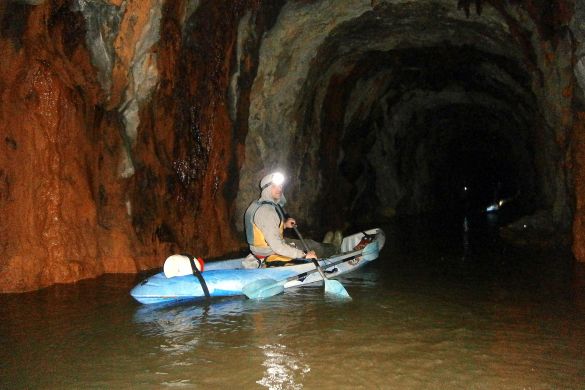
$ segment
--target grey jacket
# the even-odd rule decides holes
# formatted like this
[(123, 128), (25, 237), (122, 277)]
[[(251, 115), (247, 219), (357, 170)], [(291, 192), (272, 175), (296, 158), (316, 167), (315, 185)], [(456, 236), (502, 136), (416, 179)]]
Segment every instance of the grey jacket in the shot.
[[(279, 227), (281, 220), (276, 209), (276, 204), (274, 200), (271, 196), (271, 188), (268, 187), (263, 190), (259, 201), (271, 202), (273, 204), (262, 204), (257, 210), (253, 218), (253, 222), (262, 232), (266, 241), (270, 248), (263, 248), (250, 245), (251, 251), (255, 254), (265, 256), (272, 254), (276, 254), (292, 258), (301, 258), (306, 255), (303, 251), (287, 243), (281, 234)], [(281, 206), (283, 206), (287, 202), (283, 194), (278, 203)], [(249, 206), (253, 207), (256, 202)]]

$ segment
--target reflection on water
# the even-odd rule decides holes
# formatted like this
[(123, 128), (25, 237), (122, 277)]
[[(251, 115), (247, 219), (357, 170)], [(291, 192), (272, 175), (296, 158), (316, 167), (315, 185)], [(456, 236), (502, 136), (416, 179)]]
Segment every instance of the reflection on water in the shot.
[(142, 330), (146, 335), (161, 334), (169, 338), (181, 337), (186, 334), (193, 334), (195, 330), (201, 329), (204, 324), (220, 324), (226, 321), (229, 316), (236, 315), (244, 311), (245, 301), (241, 299), (238, 298), (234, 299), (219, 300), (211, 302), (203, 301), (162, 306), (156, 305), (141, 305), (135, 310), (134, 319), (135, 323), (143, 325)]
[[(310, 367), (303, 362), (303, 357), (302, 352), (298, 357), (289, 351), (285, 345), (279, 344), (273, 345), (265, 345), (260, 347), (265, 356), (265, 360), (262, 364), (266, 369), (263, 377), (257, 383), (271, 389), (303, 389), (302, 378), (310, 371)], [(295, 380), (296, 376), (300, 376), (300, 380)]]
[(237, 298), (183, 303), (170, 306), (140, 306), (127, 293), (138, 280), (132, 276), (110, 276), (69, 286), (59, 286), (29, 294), (0, 296), (0, 388), (224, 388), (228, 387), (282, 389), (322, 388), (477, 389), (582, 389), (585, 382), (585, 288), (564, 252), (546, 253), (515, 249), (503, 245), (484, 223), (471, 219), (463, 231), (461, 219), (452, 224), (408, 223), (384, 227), (389, 238), (380, 260), (341, 280), (354, 300), (340, 301), (324, 295), (322, 286), (300, 288), (261, 302)]
[[(176, 376), (175, 368), (209, 364), (215, 362), (211, 359), (198, 361), (193, 359), (193, 355), (205, 356), (210, 348), (225, 354), (224, 358), (231, 359), (246, 353), (248, 357), (240, 363), (244, 363), (251, 357), (258, 362), (258, 376), (262, 368), (261, 377), (253, 378), (258, 385), (272, 389), (299, 389), (303, 387), (302, 379), (310, 370), (310, 366), (304, 361), (302, 352), (286, 346), (284, 342), (285, 333), (294, 332), (288, 329), (301, 325), (300, 317), (290, 318), (282, 322), (268, 313), (283, 312), (283, 318), (291, 316), (285, 313), (292, 307), (286, 300), (299, 294), (294, 293), (261, 302), (252, 301), (240, 298), (226, 298), (222, 300), (203, 301), (162, 306), (141, 306), (136, 309), (133, 319), (135, 324), (139, 325), (140, 334), (150, 337), (159, 337), (160, 341), (156, 346), (158, 353), (168, 361), (163, 365), (156, 374)], [(185, 386), (194, 385), (200, 379), (181, 374), (181, 378), (175, 378), (172, 382), (164, 381), (160, 383), (167, 386)], [(264, 342), (274, 340), (276, 336), (282, 342), (265, 344)], [(218, 379), (206, 378), (210, 385)], [(316, 292), (317, 288), (309, 288), (312, 292)]]

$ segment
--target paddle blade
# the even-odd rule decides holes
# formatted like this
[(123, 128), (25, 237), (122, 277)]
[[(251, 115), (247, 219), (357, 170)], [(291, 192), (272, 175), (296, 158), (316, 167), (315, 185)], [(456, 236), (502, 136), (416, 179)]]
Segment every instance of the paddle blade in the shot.
[(325, 293), (331, 294), (336, 296), (340, 298), (346, 298), (351, 299), (351, 298), (347, 291), (339, 281), (327, 279), (325, 281)]
[(378, 242), (374, 241), (366, 246), (363, 250), (362, 255), (364, 259), (364, 260), (371, 261), (376, 259), (379, 255), (379, 247)]
[(245, 296), (251, 299), (261, 299), (268, 298), (281, 293), (284, 291), (284, 286), (283, 282), (279, 282), (273, 279), (266, 278), (268, 279), (260, 279), (248, 284), (244, 286), (242, 290)]

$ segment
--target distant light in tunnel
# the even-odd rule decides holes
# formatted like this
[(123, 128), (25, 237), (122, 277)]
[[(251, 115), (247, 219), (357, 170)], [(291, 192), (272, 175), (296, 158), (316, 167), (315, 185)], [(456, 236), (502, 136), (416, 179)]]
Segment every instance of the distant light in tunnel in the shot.
[(499, 210), (500, 208), (505, 202), (504, 200), (501, 200), (497, 202), (493, 204), (492, 204), (486, 208), (486, 212), (490, 212)]

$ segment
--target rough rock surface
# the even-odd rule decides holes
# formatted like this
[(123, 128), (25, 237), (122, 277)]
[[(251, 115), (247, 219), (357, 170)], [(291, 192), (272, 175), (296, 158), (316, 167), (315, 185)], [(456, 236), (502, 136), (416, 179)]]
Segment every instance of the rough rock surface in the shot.
[[(575, 258), (585, 262), (584, 111), (583, 1), (515, 2), (504, 0), (337, 1), (181, 0), (10, 0), (0, 5), (0, 292), (26, 291), (112, 272), (135, 272), (160, 266), (165, 257), (175, 252), (190, 252), (208, 258), (243, 249), (242, 215), (249, 202), (258, 196), (258, 180), (269, 171), (283, 168), (290, 180), (285, 192), (292, 201), (288, 210), (314, 232), (343, 227), (346, 222), (366, 223), (399, 214), (414, 214), (461, 207), (481, 208), (500, 190), (512, 198), (532, 229), (572, 238)], [(474, 194), (471, 200), (458, 192), (465, 184)]]
[[(3, 141), (0, 156), (1, 197), (0, 252), (0, 291), (25, 291), (53, 284), (70, 282), (108, 272), (136, 272), (136, 267), (127, 234), (131, 226), (122, 218), (115, 218), (116, 222), (106, 226), (101, 223), (100, 202), (104, 185), (118, 181), (115, 173), (102, 169), (101, 162), (108, 159), (108, 146), (115, 149), (119, 146), (118, 137), (104, 126), (109, 115), (96, 107), (102, 96), (84, 42), (85, 23), (81, 15), (71, 12), (66, 1), (36, 6), (9, 4), (2, 18), (12, 17), (19, 21), (22, 34), (7, 36), (5, 28), (0, 44), (3, 55), (1, 60), (2, 80), (0, 91), (0, 132)], [(114, 214), (125, 214), (122, 204), (109, 206)]]

